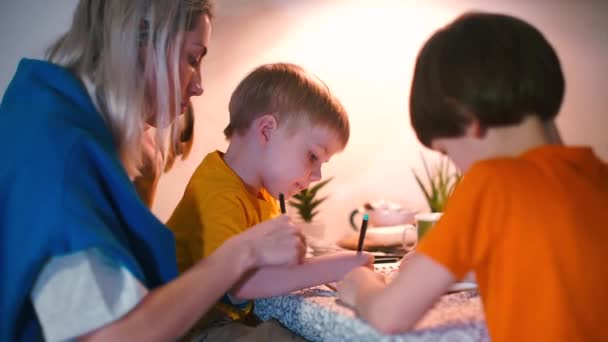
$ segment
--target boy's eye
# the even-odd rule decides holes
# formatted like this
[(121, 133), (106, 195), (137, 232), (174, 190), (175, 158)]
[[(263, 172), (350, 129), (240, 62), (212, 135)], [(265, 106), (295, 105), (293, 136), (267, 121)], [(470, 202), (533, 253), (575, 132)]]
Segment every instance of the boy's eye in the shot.
[(318, 157), (313, 153), (310, 153), (310, 159), (312, 163), (313, 161), (313, 163), (317, 161), (318, 161)]

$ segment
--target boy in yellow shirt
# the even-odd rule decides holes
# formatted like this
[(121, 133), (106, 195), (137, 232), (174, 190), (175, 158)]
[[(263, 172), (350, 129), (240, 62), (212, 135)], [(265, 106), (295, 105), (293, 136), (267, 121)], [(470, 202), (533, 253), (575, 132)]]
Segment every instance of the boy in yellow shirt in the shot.
[(471, 270), (475, 271), (492, 341), (608, 341), (608, 330), (605, 323), (608, 312), (608, 274), (604, 269), (608, 256), (608, 210), (608, 167), (587, 147), (563, 146), (554, 122), (563, 98), (564, 82), (559, 60), (551, 46), (537, 29), (517, 18), (495, 14), (472, 13), (464, 15), (434, 34), (422, 49), (418, 57), (411, 90), (410, 107), (411, 121), (420, 141), (428, 147), (447, 154), (464, 173), (463, 179), (454, 192), (441, 219), (422, 241), (415, 256), (403, 264), (397, 278), (388, 284), (372, 271), (360, 267), (348, 274), (339, 286), (339, 298), (354, 307), (360, 316), (382, 332), (394, 333), (407, 331), (452, 284)]
[[(226, 153), (216, 151), (207, 155), (192, 176), (182, 198), (167, 224), (175, 233), (178, 263), (181, 273), (201, 259), (209, 255), (229, 238), (246, 230), (250, 227), (280, 214), (276, 199), (281, 192), (288, 198), (321, 179), (321, 165), (346, 146), (349, 136), (349, 123), (346, 112), (324, 83), (297, 65), (280, 63), (260, 66), (243, 79), (232, 95), (229, 106), (230, 122), (224, 132), (230, 143)], [(358, 255), (353, 252), (308, 259), (299, 266), (258, 269), (222, 300), (221, 310), (234, 319), (243, 318), (251, 309), (251, 302), (243, 300), (284, 294), (295, 290), (338, 280), (355, 267), (372, 264), (370, 255)]]

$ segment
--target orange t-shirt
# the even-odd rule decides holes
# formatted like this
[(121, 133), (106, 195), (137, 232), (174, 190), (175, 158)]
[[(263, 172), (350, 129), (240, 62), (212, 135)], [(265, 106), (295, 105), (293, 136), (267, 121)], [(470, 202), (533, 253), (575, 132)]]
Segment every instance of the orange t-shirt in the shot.
[(560, 146), (543, 146), (529, 151), (516, 158), (498, 158), (477, 163), (465, 175), (453, 194), (441, 219), (422, 241), (418, 250), (446, 267), (459, 279), (471, 270), (475, 271), (491, 338), (494, 342), (507, 341), (608, 341), (608, 220), (608, 166), (596, 157), (591, 149)]

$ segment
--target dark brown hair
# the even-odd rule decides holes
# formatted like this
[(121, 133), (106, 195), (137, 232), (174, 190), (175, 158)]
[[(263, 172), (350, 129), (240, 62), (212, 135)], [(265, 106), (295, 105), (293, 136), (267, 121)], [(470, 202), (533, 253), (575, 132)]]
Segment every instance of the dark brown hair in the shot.
[(433, 34), (421, 50), (418, 56), (411, 88), (410, 105), (411, 123), (420, 141), (429, 148), (433, 139), (443, 137), (457, 137), (463, 135), (466, 125), (477, 119), (483, 128), (518, 124), (526, 115), (535, 115), (544, 120), (553, 119), (558, 113), (564, 95), (564, 79), (557, 55), (542, 33), (529, 24), (512, 16), (484, 13), (467, 13)]

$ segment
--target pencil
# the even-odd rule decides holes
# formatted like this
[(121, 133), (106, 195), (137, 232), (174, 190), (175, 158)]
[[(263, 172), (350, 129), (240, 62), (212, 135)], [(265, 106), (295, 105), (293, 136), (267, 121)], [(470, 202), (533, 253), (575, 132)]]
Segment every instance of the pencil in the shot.
[(368, 214), (364, 214), (362, 224), (360, 230), (359, 240), (358, 243), (357, 252), (360, 253), (362, 252), (363, 248), (364, 241), (368, 223), (368, 218), (369, 220)]
[(279, 195), (280, 209), (282, 214), (286, 214), (286, 212), (285, 199), (283, 193), (279, 193)]

